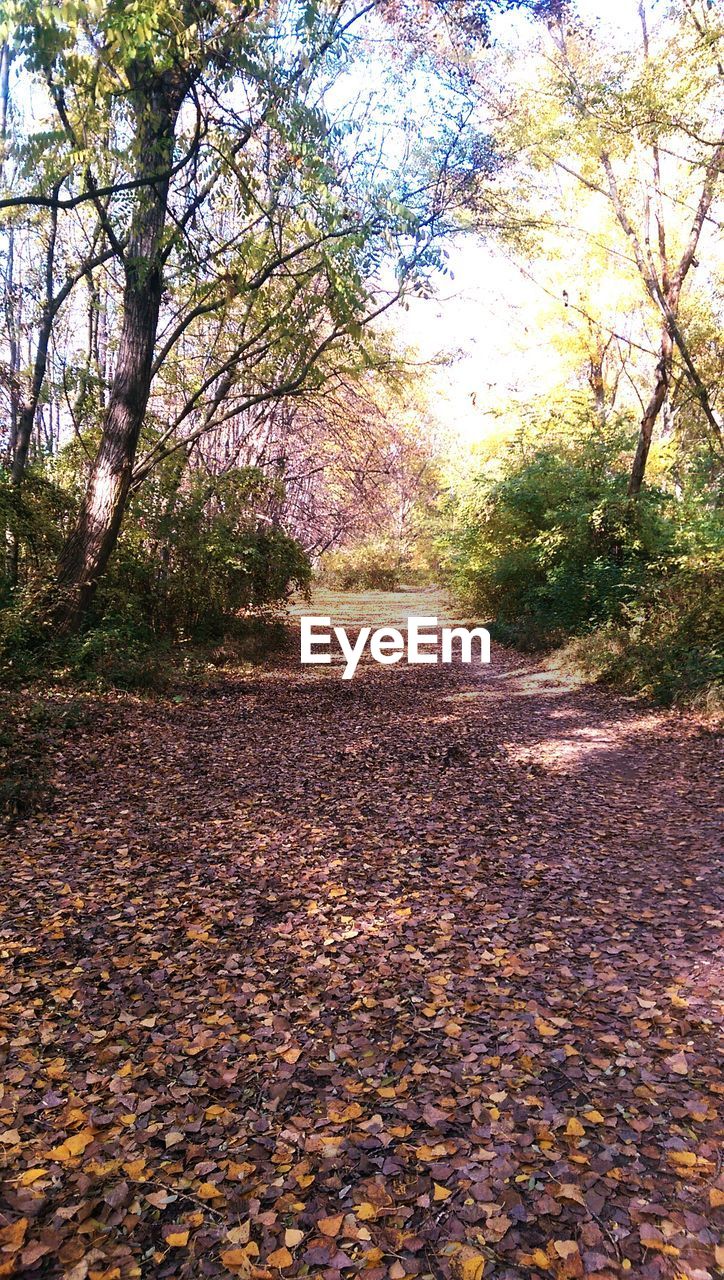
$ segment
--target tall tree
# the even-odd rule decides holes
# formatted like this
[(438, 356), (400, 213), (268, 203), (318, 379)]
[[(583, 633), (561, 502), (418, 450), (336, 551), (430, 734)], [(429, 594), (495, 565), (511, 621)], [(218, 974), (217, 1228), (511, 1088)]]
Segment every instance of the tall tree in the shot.
[[(509, 156), (508, 205), (491, 184), (474, 182), (474, 199), (485, 212), (487, 202), (503, 205), (508, 227), (526, 236), (535, 223), (542, 234), (554, 227), (561, 207), (570, 215), (569, 193), (578, 191), (581, 203), (580, 236), (607, 237), (612, 272), (631, 265), (638, 279), (639, 294), (659, 323), (658, 348), (631, 470), (629, 492), (634, 497), (641, 490), (655, 425), (671, 394), (677, 360), (713, 441), (721, 448), (721, 422), (715, 406), (715, 388), (704, 379), (687, 333), (686, 293), (695, 270), (712, 262), (718, 222), (715, 212), (724, 161), (719, 112), (721, 34), (696, 0), (650, 19), (644, 0), (631, 0), (630, 16), (637, 20), (634, 39), (585, 23), (569, 10), (551, 13), (539, 26), (529, 48), (534, 75), (512, 73), (509, 85), (486, 86), (478, 76), (479, 101), (492, 120), (500, 150)], [(609, 230), (588, 213), (591, 199), (602, 202)], [(571, 262), (580, 256), (569, 225), (563, 231), (561, 258), (565, 258), (565, 235), (569, 236)], [(617, 338), (615, 316), (608, 334)]]

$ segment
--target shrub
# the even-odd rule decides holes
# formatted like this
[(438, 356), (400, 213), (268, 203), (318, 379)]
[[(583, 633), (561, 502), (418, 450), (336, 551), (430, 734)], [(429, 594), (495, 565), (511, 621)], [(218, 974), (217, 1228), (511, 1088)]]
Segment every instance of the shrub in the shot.
[(714, 556), (702, 560), (690, 559), (676, 566), (661, 580), (653, 582), (636, 604), (627, 608), (620, 620), (612, 620), (590, 636), (579, 639), (572, 649), (572, 656), (585, 671), (634, 693), (642, 693), (665, 705), (680, 702), (697, 703), (706, 709), (721, 707), (724, 690), (724, 655), (721, 642), (724, 635), (724, 569)]
[(242, 612), (280, 606), (294, 589), (307, 590), (311, 575), (310, 561), (300, 545), (282, 529), (257, 519), (256, 508), (269, 485), (255, 468), (237, 469), (210, 482), (208, 476), (195, 473), (188, 477), (182, 490), (163, 471), (152, 486), (134, 501), (111, 565), (98, 593), (96, 615), (127, 617), (132, 614), (158, 634), (221, 634), (231, 618)]
[(626, 495), (631, 438), (622, 421), (607, 430), (560, 422), (532, 439), (520, 436), (505, 457), (499, 475), (480, 478), (457, 504), (445, 550), (447, 579), (464, 606), (489, 621), (497, 638), (529, 650), (553, 648), (573, 637), (593, 637), (577, 647), (583, 661), (598, 674), (663, 701), (698, 695), (722, 677), (717, 645), (722, 619), (715, 606), (717, 585), (721, 589), (721, 518), (701, 489), (692, 488), (678, 498), (661, 487), (647, 486), (636, 501)]
[(350, 591), (378, 590), (383, 591), (394, 591), (402, 581), (403, 569), (399, 548), (384, 540), (378, 540), (338, 549), (329, 553), (323, 558), (319, 575), (321, 583), (333, 590)]
[[(218, 640), (237, 625), (241, 614), (267, 614), (280, 606), (294, 589), (306, 591), (312, 574), (309, 560), (301, 545), (281, 529), (256, 515), (270, 495), (270, 486), (256, 469), (238, 469), (210, 480), (207, 474), (183, 472), (166, 466), (131, 504), (119, 542), (82, 632), (69, 637), (55, 637), (47, 621), (47, 580), (51, 575), (58, 542), (37, 541), (44, 549), (32, 574), (27, 571), (27, 546), (25, 553), (25, 587), (0, 613), (0, 674), (12, 685), (46, 671), (133, 689), (160, 689), (168, 684), (171, 641)], [(36, 511), (33, 519), (43, 528), (45, 516)], [(33, 493), (33, 480), (28, 481), (27, 492)]]

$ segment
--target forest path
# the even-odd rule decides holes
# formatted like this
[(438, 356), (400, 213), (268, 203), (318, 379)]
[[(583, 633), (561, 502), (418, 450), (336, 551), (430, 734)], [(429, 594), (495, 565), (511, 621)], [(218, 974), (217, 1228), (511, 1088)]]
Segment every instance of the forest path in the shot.
[[(378, 667), (367, 660), (352, 682), (342, 682), (340, 668), (300, 668), (296, 655), (252, 677), (220, 676), (177, 702), (99, 698), (95, 724), (78, 732), (56, 767), (58, 798), (50, 811), (18, 823), (3, 855), (0, 1020), (12, 1051), (0, 1074), (0, 1144), (7, 1175), (0, 1272), (14, 1258), (17, 1274), (115, 1280), (133, 1276), (312, 1276), (400, 1280), (406, 1275), (524, 1277), (707, 1277), (716, 1274), (713, 1210), (724, 1202), (720, 1147), (724, 1079), (716, 1061), (722, 990), (716, 974), (717, 891), (714, 738), (695, 723), (562, 680), (539, 664), (494, 647), (492, 667)], [(393, 621), (409, 602), (397, 596), (380, 600), (326, 597), (335, 621)], [(435, 598), (410, 595), (409, 613), (434, 612)]]

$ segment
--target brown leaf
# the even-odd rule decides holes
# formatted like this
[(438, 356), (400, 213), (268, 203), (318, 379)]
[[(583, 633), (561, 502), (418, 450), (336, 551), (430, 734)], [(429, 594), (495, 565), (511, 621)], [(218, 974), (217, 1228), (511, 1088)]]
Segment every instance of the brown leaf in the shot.
[(277, 1249), (269, 1255), (267, 1260), (270, 1266), (280, 1269), (286, 1268), (292, 1265), (293, 1261), (292, 1255), (286, 1247), (282, 1247)]

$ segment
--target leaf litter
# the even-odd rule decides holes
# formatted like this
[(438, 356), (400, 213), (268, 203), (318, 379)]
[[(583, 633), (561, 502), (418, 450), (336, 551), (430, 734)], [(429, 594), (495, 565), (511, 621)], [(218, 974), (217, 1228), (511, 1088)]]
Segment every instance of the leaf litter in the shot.
[(716, 776), (713, 739), (694, 722), (647, 712), (604, 691), (571, 688), (527, 659), (498, 650), (493, 668), (362, 669), (353, 682), (288, 663), (251, 679), (225, 674), (177, 702), (98, 698), (97, 717), (56, 764), (54, 807), (16, 824), (5, 843), (0, 921), (2, 1066), (0, 1070), (0, 1274), (87, 1280), (208, 1276), (463, 1280), (642, 1276), (708, 1280), (724, 1262), (716, 1225), (724, 1203), (722, 1156), (721, 988), (717, 984)]

